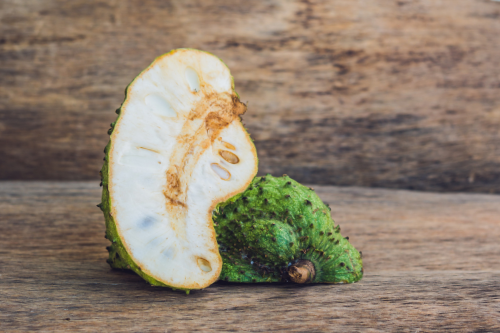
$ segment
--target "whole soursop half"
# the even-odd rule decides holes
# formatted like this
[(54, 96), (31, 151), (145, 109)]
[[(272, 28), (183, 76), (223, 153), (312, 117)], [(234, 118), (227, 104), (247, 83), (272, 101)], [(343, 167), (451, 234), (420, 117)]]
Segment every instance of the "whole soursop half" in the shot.
[(220, 279), (232, 282), (285, 282), (292, 281), (298, 283), (351, 283), (360, 280), (363, 275), (361, 254), (340, 233), (340, 226), (335, 224), (331, 217), (329, 207), (325, 205), (313, 190), (298, 183), (287, 176), (277, 177), (268, 176), (256, 177), (246, 191), (236, 199), (221, 205), (213, 217), (223, 263)]
[(105, 149), (105, 162), (101, 172), (103, 191), (100, 206), (106, 219), (106, 238), (113, 242), (108, 248), (110, 265), (114, 268), (131, 269), (152, 285), (166, 286), (187, 291), (206, 287), (218, 279), (223, 265), (211, 216), (218, 204), (236, 196), (247, 188), (256, 174), (258, 162), (254, 145), (239, 118), (246, 110), (234, 90), (233, 80), (228, 69), (220, 59), (209, 53), (191, 49), (178, 49), (159, 57), (127, 87), (125, 100), (117, 111), (118, 117), (109, 130), (110, 140)]

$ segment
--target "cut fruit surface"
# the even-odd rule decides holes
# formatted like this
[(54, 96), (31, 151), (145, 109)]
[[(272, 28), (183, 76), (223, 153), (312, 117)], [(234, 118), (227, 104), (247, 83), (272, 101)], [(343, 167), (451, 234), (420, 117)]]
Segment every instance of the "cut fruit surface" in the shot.
[(211, 214), (218, 204), (245, 190), (257, 172), (257, 154), (254, 146), (240, 119), (246, 108), (234, 91), (232, 78), (228, 69), (220, 59), (208, 53), (190, 49), (178, 49), (158, 58), (128, 86), (125, 99), (119, 111), (119, 117), (114, 125), (106, 152), (106, 161), (102, 171), (104, 189), (102, 207), (106, 218), (107, 236), (113, 243), (110, 249), (110, 262), (113, 267), (130, 268), (154, 285), (164, 285), (181, 289), (197, 289), (206, 287), (218, 279), (222, 266)]

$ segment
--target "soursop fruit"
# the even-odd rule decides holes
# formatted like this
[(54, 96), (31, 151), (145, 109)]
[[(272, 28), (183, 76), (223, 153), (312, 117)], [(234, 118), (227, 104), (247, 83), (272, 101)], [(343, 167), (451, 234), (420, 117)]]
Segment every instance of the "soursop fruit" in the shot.
[(323, 203), (313, 190), (298, 183), (287, 176), (277, 177), (268, 176), (256, 177), (246, 191), (239, 197), (220, 205), (214, 216), (214, 223), (223, 263), (220, 279), (232, 282), (283, 282), (292, 281), (298, 283), (351, 283), (360, 280), (363, 275), (361, 254), (340, 233), (340, 226), (335, 224), (331, 217), (329, 207)]
[(247, 188), (256, 174), (258, 161), (254, 145), (239, 118), (247, 110), (235, 91), (232, 77), (228, 69), (220, 59), (209, 53), (191, 49), (178, 49), (159, 57), (127, 87), (125, 100), (117, 111), (118, 117), (109, 130), (110, 140), (105, 149), (105, 162), (101, 172), (103, 191), (100, 205), (106, 220), (106, 238), (110, 240), (108, 263), (114, 268), (131, 269), (151, 284), (185, 290), (205, 288), (218, 279), (223, 265), (212, 220), (212, 213), (219, 203), (234, 197)]

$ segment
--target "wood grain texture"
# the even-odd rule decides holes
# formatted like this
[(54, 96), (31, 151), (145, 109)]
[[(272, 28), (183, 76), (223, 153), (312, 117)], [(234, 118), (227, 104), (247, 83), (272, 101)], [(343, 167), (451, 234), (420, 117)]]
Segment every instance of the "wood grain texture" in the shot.
[(108, 126), (115, 118), (114, 110), (122, 103), (124, 87), (157, 56), (174, 48), (189, 47), (207, 50), (221, 57), (232, 70), (238, 92), (249, 108), (245, 123), (256, 142), (262, 173), (287, 174), (302, 182), (325, 184), (370, 186), (445, 191), (500, 192), (500, 50), (498, 46), (500, 31), (500, 3), (486, 0), (353, 1), (349, 0), (189, 1), (138, 0), (108, 1), (90, 0), (56, 1), (3, 0), (0, 4), (0, 179), (33, 179), (62, 180), (97, 179)]
[(151, 287), (134, 274), (111, 270), (105, 261), (107, 256), (103, 217), (95, 205), (100, 200), (100, 190), (93, 182), (0, 182), (0, 331), (76, 331), (89, 332), (118, 331), (141, 332), (225, 331), (350, 332), (440, 332), (450, 330), (458, 332), (500, 332), (500, 220), (500, 196), (479, 194), (441, 194), (361, 188), (319, 187), (315, 191), (332, 206), (332, 215), (353, 244), (364, 253), (365, 275), (361, 282), (349, 285), (338, 285), (232, 284), (219, 282), (204, 290), (193, 292), (189, 295), (163, 288)]

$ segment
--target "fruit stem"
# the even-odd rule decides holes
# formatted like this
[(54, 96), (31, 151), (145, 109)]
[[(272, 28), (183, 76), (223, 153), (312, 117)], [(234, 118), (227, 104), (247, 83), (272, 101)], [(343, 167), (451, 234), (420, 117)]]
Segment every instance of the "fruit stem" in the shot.
[(314, 266), (311, 261), (307, 260), (300, 260), (295, 263), (289, 267), (288, 272), (290, 278), (293, 282), (301, 284), (305, 283), (309, 283), (313, 281), (315, 276), (315, 270)]

